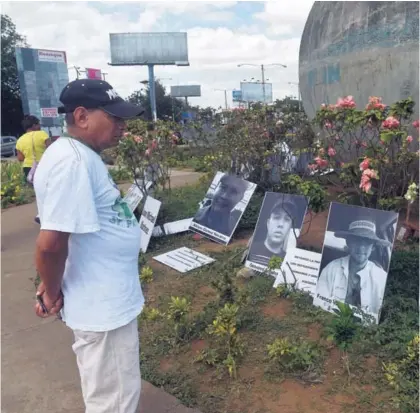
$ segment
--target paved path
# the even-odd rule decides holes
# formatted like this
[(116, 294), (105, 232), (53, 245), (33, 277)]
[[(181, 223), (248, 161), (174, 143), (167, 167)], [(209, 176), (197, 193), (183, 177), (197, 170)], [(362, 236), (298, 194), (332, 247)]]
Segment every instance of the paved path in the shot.
[[(36, 213), (35, 203), (23, 206), (9, 209), (1, 213), (1, 246), (2, 252), (1, 283), (1, 361), (2, 413), (83, 413), (84, 411), (75, 357), (71, 349), (72, 335), (69, 329), (60, 321), (51, 319), (43, 320), (36, 317), (33, 312), (35, 290), (32, 279), (35, 275), (33, 260), (34, 243), (40, 227), (32, 221)], [(139, 413), (200, 413), (197, 411), (183, 407), (175, 398), (148, 383), (143, 381), (141, 403)]]

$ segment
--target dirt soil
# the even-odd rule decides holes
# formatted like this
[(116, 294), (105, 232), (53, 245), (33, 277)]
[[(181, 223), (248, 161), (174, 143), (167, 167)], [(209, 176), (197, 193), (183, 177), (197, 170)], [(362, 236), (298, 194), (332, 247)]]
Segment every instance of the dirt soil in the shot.
[[(377, 371), (381, 369), (373, 355), (358, 365), (358, 370), (353, 372), (353, 365), (349, 369), (345, 354), (327, 341), (321, 324), (307, 316), (302, 316), (301, 310), (294, 307), (293, 300), (277, 298), (273, 288), (264, 301), (254, 307), (255, 313), (263, 316), (262, 323), (267, 325), (266, 330), (256, 331), (241, 330), (240, 336), (246, 347), (246, 354), (238, 363), (237, 376), (236, 380), (212, 367), (194, 362), (194, 358), (203, 350), (210, 346), (206, 337), (196, 338), (177, 349), (159, 356), (158, 370), (162, 374), (182, 374), (189, 378), (196, 395), (194, 404), (204, 413), (377, 413), (381, 402), (389, 400), (389, 395), (375, 385)], [(171, 269), (150, 259), (150, 263), (155, 271), (155, 277), (145, 293), (148, 305), (163, 308), (171, 295), (186, 296), (191, 299), (193, 314), (201, 313), (206, 305), (217, 299), (217, 293), (210, 285), (208, 279), (211, 275), (211, 267), (202, 273), (186, 274), (182, 275)], [(277, 377), (267, 372), (267, 345), (277, 337), (289, 337), (292, 342), (298, 338), (317, 343), (325, 350), (320, 372), (304, 376), (281, 374)], [(241, 239), (234, 240), (226, 247), (204, 239), (195, 241), (192, 247), (204, 253), (213, 254), (227, 253), (238, 247), (246, 247), (249, 237), (248, 235)], [(305, 234), (303, 240), (312, 246), (317, 242), (321, 245), (325, 230), (326, 213), (316, 215), (312, 222), (311, 236)], [(238, 285), (247, 281), (237, 279)], [(381, 411), (392, 412), (388, 407)], [(189, 234), (185, 236), (192, 239), (193, 235)], [(147, 328), (142, 332), (147, 335)]]

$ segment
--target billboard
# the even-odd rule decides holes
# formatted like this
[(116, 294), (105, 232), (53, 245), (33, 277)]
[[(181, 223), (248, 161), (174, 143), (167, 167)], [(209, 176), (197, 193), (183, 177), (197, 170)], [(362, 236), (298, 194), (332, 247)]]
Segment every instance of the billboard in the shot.
[(39, 118), (43, 128), (59, 127), (63, 126), (63, 118), (57, 113), (57, 109), (61, 104), (59, 101), (59, 97), (62, 90), (69, 82), (66, 54), (64, 51), (57, 51), (40, 49), (24, 48), (16, 48), (15, 50), (22, 105), (24, 114), (30, 114)]
[(189, 65), (188, 56), (187, 33), (183, 32), (158, 32), (154, 33), (110, 33), (111, 65), (174, 65)]
[[(272, 83), (267, 83), (263, 84), (258, 82), (241, 82), (240, 87), (241, 87), (242, 101), (249, 102), (256, 102), (271, 103), (273, 102), (272, 89)], [(263, 92), (265, 88), (265, 93)]]
[(89, 79), (93, 79), (102, 80), (102, 73), (100, 69), (88, 68), (86, 68), (86, 77)]
[(242, 101), (242, 94), (241, 90), (233, 90), (232, 93), (232, 101), (234, 102), (238, 102)]
[(201, 95), (201, 86), (199, 85), (182, 85), (180, 86), (171, 86), (171, 91), (170, 93), (172, 97), (200, 97)]

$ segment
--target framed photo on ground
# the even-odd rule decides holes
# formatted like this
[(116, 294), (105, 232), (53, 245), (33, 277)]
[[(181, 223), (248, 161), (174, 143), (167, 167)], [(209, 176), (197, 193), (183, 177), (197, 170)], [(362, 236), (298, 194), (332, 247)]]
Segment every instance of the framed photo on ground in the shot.
[(330, 207), (322, 255), (321, 262), (314, 303), (328, 311), (333, 312), (337, 311), (336, 301), (350, 304), (358, 318), (365, 318), (369, 321), (379, 323), (380, 314), (396, 231), (398, 217), (398, 213), (391, 211), (385, 211), (332, 202)]
[(190, 229), (216, 242), (227, 245), (231, 238), (256, 188), (256, 184), (247, 181), (232, 175), (220, 172), (217, 172), (204, 198), (200, 204), (200, 208), (194, 217), (190, 225)]

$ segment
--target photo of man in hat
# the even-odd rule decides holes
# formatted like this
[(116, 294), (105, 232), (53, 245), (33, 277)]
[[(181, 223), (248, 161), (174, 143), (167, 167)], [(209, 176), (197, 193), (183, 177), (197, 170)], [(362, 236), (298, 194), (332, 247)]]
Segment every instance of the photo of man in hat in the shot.
[(245, 193), (252, 185), (248, 182), (235, 176), (224, 174), (218, 183), (215, 192), (211, 197), (211, 201), (209, 205), (205, 206), (199, 210), (193, 220), (196, 223), (226, 236), (231, 237), (239, 220), (243, 214), (243, 210), (235, 208), (244, 197)]
[(288, 247), (296, 247), (296, 239), (300, 231), (306, 211), (307, 202), (304, 196), (267, 192), (264, 200), (259, 219), (257, 223), (253, 241), (251, 245), (248, 261), (267, 267), (270, 259), (274, 256), (284, 258)]
[[(392, 248), (392, 242), (378, 237), (376, 224), (371, 213), (369, 218), (364, 217), (353, 220), (348, 226), (348, 230), (340, 230), (334, 231), (334, 237), (345, 240), (348, 255), (334, 260), (323, 268), (319, 277), (317, 287), (317, 294), (323, 297), (346, 303), (359, 308), (365, 312), (378, 314), (381, 308), (387, 277), (387, 271), (371, 259), (373, 252), (379, 247)], [(333, 204), (332, 208), (336, 206), (344, 206), (339, 204)], [(369, 210), (379, 213), (384, 211)]]

